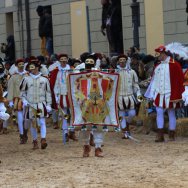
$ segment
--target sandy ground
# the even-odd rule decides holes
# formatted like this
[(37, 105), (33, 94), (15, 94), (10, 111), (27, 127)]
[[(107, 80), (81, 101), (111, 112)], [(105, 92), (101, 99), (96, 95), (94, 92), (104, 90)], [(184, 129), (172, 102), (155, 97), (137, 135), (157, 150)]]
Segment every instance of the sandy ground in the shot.
[(154, 143), (155, 133), (150, 133), (149, 135), (139, 134), (134, 134), (134, 137), (140, 140), (140, 143), (135, 143), (134, 141), (121, 139), (121, 133), (108, 132), (105, 137), (104, 158), (98, 158), (94, 157), (94, 147), (89, 158), (82, 158), (82, 143), (70, 141), (67, 145), (62, 145), (61, 131), (48, 127), (47, 131), (48, 133), (47, 139), (48, 143), (48, 147), (45, 151), (40, 149), (36, 151), (32, 151), (31, 137), (29, 133), (30, 139), (26, 145), (19, 145), (18, 133), (13, 128), (8, 135), (0, 135), (0, 187), (15, 188), (29, 187), (69, 188), (168, 188), (188, 188), (188, 138), (178, 138), (176, 142)]

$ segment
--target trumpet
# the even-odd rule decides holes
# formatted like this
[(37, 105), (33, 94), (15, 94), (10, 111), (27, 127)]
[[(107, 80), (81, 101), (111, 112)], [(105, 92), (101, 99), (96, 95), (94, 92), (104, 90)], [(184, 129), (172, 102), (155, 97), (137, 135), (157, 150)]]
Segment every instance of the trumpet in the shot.
[(15, 124), (16, 122), (16, 115), (14, 113), (12, 116), (12, 120)]
[(59, 106), (59, 108), (63, 116), (63, 117), (65, 120), (69, 120), (71, 117), (71, 115), (70, 114), (66, 114), (63, 109)]
[(144, 101), (144, 97), (142, 95), (138, 95), (140, 96), (137, 96), (137, 100), (140, 102), (143, 102)]
[(38, 131), (39, 128), (37, 118), (40, 118), (41, 112), (42, 114), (42, 109), (37, 109), (33, 108), (30, 104), (30, 106), (34, 115), (34, 119), (33, 126), (35, 129), (36, 127)]
[(122, 116), (119, 116), (119, 122), (122, 122), (123, 118)]
[(40, 118), (40, 116), (42, 112), (42, 110), (41, 109), (37, 109), (35, 113), (36, 113), (36, 117), (39, 118)]
[(14, 125), (16, 125), (17, 121), (16, 110), (13, 106), (12, 111), (12, 120)]

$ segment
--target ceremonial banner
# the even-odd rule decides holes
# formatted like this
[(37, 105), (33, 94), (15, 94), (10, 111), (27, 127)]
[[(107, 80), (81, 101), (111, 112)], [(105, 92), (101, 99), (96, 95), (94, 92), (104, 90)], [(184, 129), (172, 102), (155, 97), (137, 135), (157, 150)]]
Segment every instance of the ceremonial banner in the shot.
[(68, 90), (71, 109), (72, 124), (73, 126), (88, 125), (95, 125), (119, 126), (118, 111), (117, 102), (118, 92), (119, 74), (115, 73), (109, 73), (94, 70), (87, 72), (75, 73), (69, 74), (68, 79), (68, 86), (69, 86)]

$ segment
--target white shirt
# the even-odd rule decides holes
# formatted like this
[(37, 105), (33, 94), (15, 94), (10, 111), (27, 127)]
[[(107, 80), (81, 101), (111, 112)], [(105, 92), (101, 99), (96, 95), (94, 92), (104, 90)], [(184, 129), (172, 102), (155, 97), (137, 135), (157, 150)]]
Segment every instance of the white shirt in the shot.
[(163, 94), (161, 95), (170, 94), (171, 92), (170, 76), (169, 65), (170, 58), (169, 56), (166, 60), (161, 62), (156, 68), (154, 72), (154, 76), (153, 81), (151, 88), (151, 89), (155, 96), (158, 94)]
[(64, 68), (60, 66), (58, 67), (59, 71), (58, 71), (56, 79), (54, 88), (54, 92), (56, 96), (63, 95), (67, 95), (67, 77), (69, 73), (68, 70), (70, 70), (70, 66), (67, 64), (65, 68), (64, 66)]

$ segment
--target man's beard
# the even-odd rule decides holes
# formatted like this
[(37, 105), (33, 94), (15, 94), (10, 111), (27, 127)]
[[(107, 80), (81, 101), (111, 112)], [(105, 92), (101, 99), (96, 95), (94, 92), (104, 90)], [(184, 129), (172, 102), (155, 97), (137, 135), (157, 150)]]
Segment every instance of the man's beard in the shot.
[(94, 68), (94, 64), (85, 64), (85, 69), (92, 70), (90, 69)]

